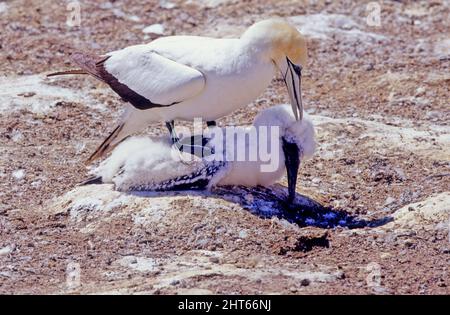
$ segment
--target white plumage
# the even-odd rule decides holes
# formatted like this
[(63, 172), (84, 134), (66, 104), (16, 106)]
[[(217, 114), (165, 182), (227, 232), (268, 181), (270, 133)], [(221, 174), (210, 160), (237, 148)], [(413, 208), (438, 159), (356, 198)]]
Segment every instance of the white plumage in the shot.
[[(73, 59), (82, 69), (55, 73), (51, 75), (88, 73), (105, 82), (129, 104), (118, 126), (89, 159), (91, 161), (107, 153), (128, 136), (144, 129), (153, 122), (165, 121), (173, 124), (173, 120), (191, 120), (201, 118), (207, 121), (213, 121), (255, 100), (267, 87), (276, 73), (280, 73), (287, 86), (293, 111), (296, 117), (302, 114), (301, 89), (301, 67), (305, 66), (307, 53), (305, 40), (296, 28), (279, 19), (272, 19), (254, 23), (239, 39), (219, 39), (195, 36), (170, 36), (157, 39), (148, 44), (131, 46), (99, 56), (94, 57), (81, 53), (73, 55)], [(176, 141), (171, 125), (172, 138)]]
[(115, 52), (110, 53), (111, 57), (105, 62), (106, 69), (128, 87), (155, 103), (168, 105), (174, 102), (180, 102), (171, 106), (156, 107), (143, 111), (132, 106), (128, 107), (126, 115), (130, 115), (131, 121), (135, 121), (136, 117), (145, 116), (145, 125), (157, 121), (168, 121), (176, 119), (185, 120), (201, 117), (206, 120), (215, 120), (252, 101), (264, 91), (274, 77), (276, 69), (273, 63), (264, 61), (254, 56), (254, 52), (247, 50), (239, 39), (218, 39), (189, 36), (174, 36), (158, 39), (147, 45), (134, 46)]
[[(222, 134), (225, 138), (213, 137), (207, 145), (215, 149), (214, 155), (202, 158), (181, 152), (181, 156), (190, 162), (184, 162), (180, 160), (180, 152), (171, 145), (169, 141), (161, 138), (135, 137), (129, 139), (118, 145), (109, 158), (102, 162), (93, 173), (101, 178), (102, 182), (115, 184), (116, 189), (123, 191), (138, 190), (166, 190), (210, 188), (217, 185), (270, 186), (282, 177), (286, 169), (286, 152), (282, 147), (285, 142), (297, 148), (300, 159), (311, 157), (315, 149), (314, 127), (306, 114), (301, 121), (297, 121), (288, 105), (281, 105), (264, 110), (256, 118), (252, 127), (237, 127), (236, 132), (237, 137), (242, 137), (244, 145), (229, 140), (225, 128), (216, 128), (209, 131), (204, 137)], [(254, 148), (260, 149), (260, 145), (267, 145), (269, 149), (267, 150), (269, 159), (262, 159), (260, 155), (253, 161), (248, 160), (239, 161), (235, 160), (237, 149), (244, 149), (247, 155)], [(264, 135), (260, 131), (267, 127), (279, 127), (279, 133), (274, 133), (279, 137), (275, 140), (269, 136), (266, 144)], [(256, 131), (256, 138), (249, 135)], [(269, 171), (264, 171), (264, 164)], [(270, 167), (270, 161), (275, 163)]]

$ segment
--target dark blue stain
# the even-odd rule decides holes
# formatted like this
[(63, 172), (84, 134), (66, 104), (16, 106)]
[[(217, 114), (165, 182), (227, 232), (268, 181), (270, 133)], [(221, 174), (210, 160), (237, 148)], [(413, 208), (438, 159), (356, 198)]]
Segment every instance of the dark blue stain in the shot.
[[(287, 202), (287, 192), (284, 187), (277, 185), (277, 187), (268, 188), (264, 187), (249, 188), (243, 187), (228, 187), (216, 188), (214, 191), (224, 196), (229, 195), (239, 196), (239, 198), (230, 199), (230, 201), (237, 201), (243, 208), (248, 210), (255, 215), (264, 218), (278, 217), (301, 227), (312, 226), (329, 229), (339, 227), (344, 227), (349, 229), (380, 226), (392, 221), (392, 217), (385, 217), (377, 219), (369, 220), (359, 218), (344, 209), (335, 209), (329, 206), (324, 205), (310, 198), (297, 193), (293, 202)], [(251, 194), (252, 198), (246, 198), (245, 196)]]

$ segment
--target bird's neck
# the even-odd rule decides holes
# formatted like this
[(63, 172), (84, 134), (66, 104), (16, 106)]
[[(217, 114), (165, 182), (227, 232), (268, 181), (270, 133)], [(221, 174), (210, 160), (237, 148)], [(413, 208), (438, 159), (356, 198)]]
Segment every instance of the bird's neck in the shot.
[(252, 59), (256, 59), (261, 61), (265, 63), (272, 62), (273, 58), (273, 44), (269, 41), (263, 40), (256, 38), (243, 36), (240, 41), (241, 50), (251, 57)]

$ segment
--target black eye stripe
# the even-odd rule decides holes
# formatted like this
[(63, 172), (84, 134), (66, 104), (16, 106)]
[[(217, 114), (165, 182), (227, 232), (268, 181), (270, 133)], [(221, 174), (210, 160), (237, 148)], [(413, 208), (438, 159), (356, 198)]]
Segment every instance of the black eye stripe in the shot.
[(284, 75), (284, 79), (283, 77), (285, 84), (286, 82), (286, 78), (289, 70), (289, 66), (288, 68), (287, 66), (286, 71)]
[[(295, 99), (297, 102), (298, 104), (298, 99), (297, 92), (295, 88), (296, 87), (293, 87), (294, 95)], [(294, 77), (292, 73), (292, 70), (291, 73), (291, 78), (294, 85), (295, 82)]]

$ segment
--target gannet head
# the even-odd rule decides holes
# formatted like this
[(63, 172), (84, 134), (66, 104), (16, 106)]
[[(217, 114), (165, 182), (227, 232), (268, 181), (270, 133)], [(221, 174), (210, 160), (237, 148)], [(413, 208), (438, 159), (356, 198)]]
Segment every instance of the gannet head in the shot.
[(262, 52), (262, 56), (269, 61), (273, 62), (280, 72), (288, 90), (292, 107), (296, 120), (302, 119), (303, 109), (301, 90), (301, 70), (306, 65), (307, 55), (307, 49), (306, 40), (296, 28), (285, 21), (281, 19), (276, 18), (261, 21), (254, 24), (243, 34), (241, 38), (257, 51)]
[(284, 154), (288, 180), (288, 189), (289, 193), (288, 202), (292, 202), (295, 197), (295, 192), (297, 180), (297, 175), (301, 159), (307, 158), (312, 156), (315, 150), (316, 144), (314, 127), (308, 115), (304, 114), (302, 120), (297, 120), (288, 105), (279, 105), (267, 109), (263, 111), (255, 118), (254, 127), (267, 126), (278, 126), (281, 140), (281, 146)]

